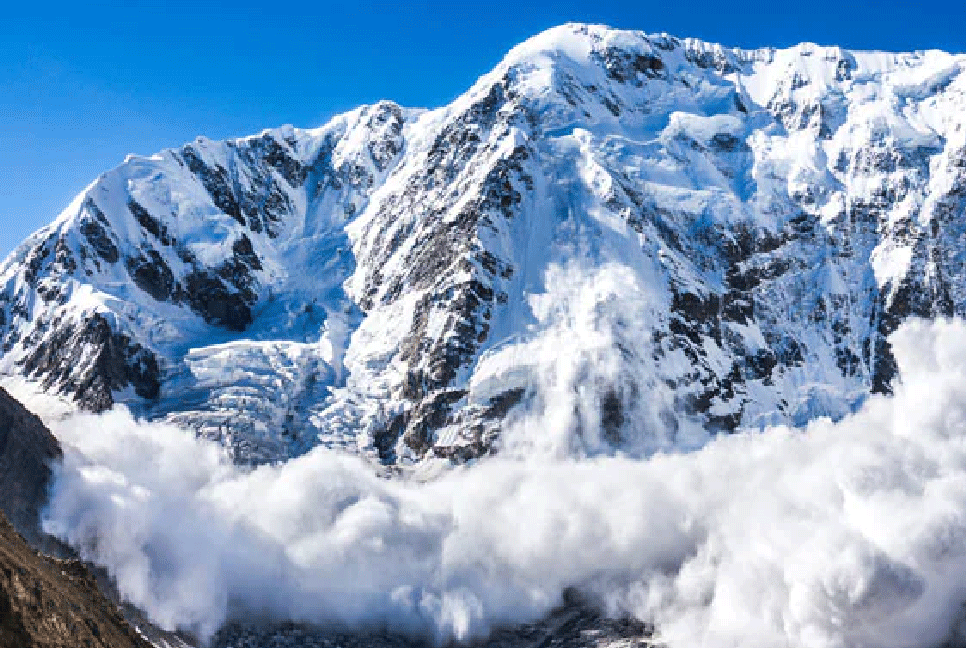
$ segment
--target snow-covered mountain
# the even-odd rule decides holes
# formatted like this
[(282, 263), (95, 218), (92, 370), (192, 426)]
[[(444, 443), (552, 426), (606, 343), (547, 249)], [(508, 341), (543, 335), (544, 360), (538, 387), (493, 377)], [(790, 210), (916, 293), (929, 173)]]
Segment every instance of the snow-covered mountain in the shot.
[[(965, 57), (935, 51), (898, 54), (852, 51), (806, 44), (784, 50), (738, 50), (688, 39), (572, 24), (546, 31), (513, 49), (500, 64), (450, 105), (431, 111), (405, 109), (389, 102), (358, 108), (317, 129), (282, 128), (223, 143), (204, 139), (146, 158), (133, 156), (92, 183), (54, 222), (28, 239), (0, 266), (2, 371), (27, 376), (95, 411), (125, 402), (140, 415), (186, 424), (231, 446), (238, 461), (264, 462), (296, 455), (321, 442), (399, 465), (434, 456), (461, 461), (496, 449), (638, 454), (701, 443), (707, 434), (846, 413), (871, 392), (888, 392), (897, 372), (886, 337), (908, 316), (966, 315), (966, 92)], [(544, 438), (534, 424), (550, 415), (567, 438)]]

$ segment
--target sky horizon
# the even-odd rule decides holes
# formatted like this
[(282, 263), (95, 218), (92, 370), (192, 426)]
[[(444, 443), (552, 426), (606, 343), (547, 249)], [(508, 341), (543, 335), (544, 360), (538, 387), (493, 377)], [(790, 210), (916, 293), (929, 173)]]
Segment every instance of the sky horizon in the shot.
[(736, 47), (786, 47), (805, 41), (857, 49), (966, 51), (966, 34), (958, 28), (963, 6), (947, 2), (854, 2), (847, 5), (820, 0), (802, 6), (747, 0), (740, 11), (722, 11), (721, 4), (703, 1), (674, 5), (646, 1), (532, 2), (525, 5), (503, 0), (468, 6), (419, 2), (394, 4), (378, 1), (354, 11), (341, 4), (292, 2), (275, 11), (246, 0), (232, 3), (133, 0), (88, 6), (57, 2), (10, 9), (0, 30), (0, 115), (4, 116), (0, 154), (0, 255), (6, 256), (25, 236), (53, 220), (96, 176), (120, 164), (127, 154), (149, 155), (203, 135), (215, 139), (244, 136), (285, 124), (309, 129), (359, 105), (387, 98), (405, 106), (434, 108), (448, 103), (496, 65), (511, 47), (537, 33), (565, 22), (586, 22), (693, 37)]

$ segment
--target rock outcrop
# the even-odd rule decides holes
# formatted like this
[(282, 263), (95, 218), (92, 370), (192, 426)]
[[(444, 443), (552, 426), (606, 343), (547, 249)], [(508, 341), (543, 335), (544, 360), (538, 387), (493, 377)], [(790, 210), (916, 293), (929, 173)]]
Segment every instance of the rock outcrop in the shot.
[[(607, 618), (593, 605), (572, 591), (568, 591), (562, 604), (543, 619), (535, 623), (497, 629), (486, 639), (467, 642), (467, 648), (620, 648), (646, 648), (657, 645), (652, 642), (653, 628), (632, 618)], [(212, 640), (209, 648), (260, 648), (265, 645), (277, 648), (422, 648), (431, 648), (434, 643), (385, 632), (367, 631), (347, 632), (294, 623), (249, 625), (234, 623), (223, 628)]]
[(52, 477), (52, 465), (61, 458), (61, 449), (57, 441), (39, 418), (30, 412), (0, 387), (0, 509), (19, 532), (32, 543), (37, 544), (41, 540), (40, 514), (46, 503)]

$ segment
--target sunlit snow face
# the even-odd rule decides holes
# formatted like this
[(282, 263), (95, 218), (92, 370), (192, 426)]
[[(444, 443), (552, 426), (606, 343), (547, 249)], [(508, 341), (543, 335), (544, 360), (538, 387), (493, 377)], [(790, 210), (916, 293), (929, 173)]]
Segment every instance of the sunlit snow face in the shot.
[[(563, 589), (575, 586), (599, 597), (612, 613), (629, 612), (655, 623), (670, 646), (926, 646), (946, 638), (953, 627), (966, 591), (966, 329), (964, 322), (910, 323), (892, 338), (904, 378), (894, 398), (875, 397), (842, 422), (816, 421), (805, 430), (775, 429), (720, 438), (691, 453), (659, 454), (643, 461), (614, 457), (575, 460), (553, 452), (525, 462), (508, 457), (490, 459), (422, 484), (377, 479), (363, 460), (318, 450), (282, 465), (246, 470), (233, 466), (221, 449), (174, 427), (137, 422), (123, 410), (101, 416), (79, 415), (56, 425), (56, 433), (68, 446), (48, 515), (47, 527), (111, 570), (123, 594), (165, 626), (212, 632), (229, 615), (255, 610), (283, 618), (363, 624), (376, 623), (446, 639), (479, 636), (495, 623), (530, 621), (560, 602)], [(551, 406), (543, 422), (549, 435), (560, 421)], [(580, 394), (560, 389), (552, 397), (576, 399)]]

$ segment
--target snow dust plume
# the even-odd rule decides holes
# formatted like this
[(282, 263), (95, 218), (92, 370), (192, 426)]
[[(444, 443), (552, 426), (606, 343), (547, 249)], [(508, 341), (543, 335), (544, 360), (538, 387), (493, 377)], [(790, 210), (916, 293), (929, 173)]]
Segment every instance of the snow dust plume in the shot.
[[(510, 414), (501, 437), (501, 454), (521, 458), (575, 458), (614, 454), (616, 450), (640, 458), (661, 450), (693, 449), (706, 443), (709, 435), (697, 424), (675, 414), (674, 393), (657, 373), (652, 339), (641, 332), (653, 330), (655, 320), (668, 313), (668, 296), (653, 288), (663, 283), (647, 262), (635, 267), (614, 263), (604, 263), (587, 268), (577, 264), (550, 267), (544, 280), (548, 291), (529, 296), (529, 309), (537, 323), (523, 340), (496, 348), (483, 356), (475, 368), (470, 396), (489, 387), (496, 394), (515, 386), (526, 392), (525, 406)], [(664, 357), (665, 369), (673, 363), (671, 357)]]
[(617, 281), (590, 303), (588, 328), (603, 332), (576, 369), (549, 382), (518, 443), (531, 445), (540, 424), (553, 441), (523, 462), (515, 452), (450, 471), (428, 484), (379, 479), (363, 460), (319, 450), (277, 466), (242, 469), (231, 464), (222, 449), (175, 427), (139, 422), (123, 410), (100, 416), (78, 415), (56, 424), (55, 432), (68, 448), (48, 513), (47, 528), (111, 571), (122, 593), (163, 625), (211, 633), (231, 615), (257, 613), (306, 621), (385, 626), (446, 640), (480, 637), (496, 624), (529, 621), (546, 613), (570, 586), (595, 595), (612, 613), (627, 612), (654, 623), (669, 646), (750, 647), (931, 646), (949, 636), (966, 600), (966, 324), (960, 322), (910, 323), (892, 338), (903, 378), (893, 398), (873, 397), (855, 414), (837, 423), (819, 419), (803, 430), (778, 428), (715, 439), (690, 452), (656, 453), (645, 459), (589, 452), (560, 453), (568, 434), (580, 432), (584, 441), (604, 437), (596, 417), (580, 415), (582, 393), (574, 384), (621, 375), (606, 354), (615, 317), (633, 317), (613, 295), (634, 282)]

